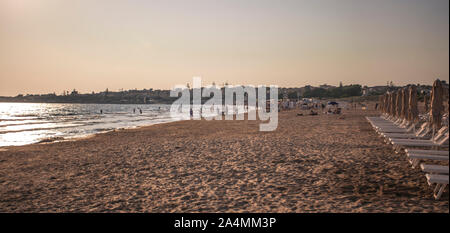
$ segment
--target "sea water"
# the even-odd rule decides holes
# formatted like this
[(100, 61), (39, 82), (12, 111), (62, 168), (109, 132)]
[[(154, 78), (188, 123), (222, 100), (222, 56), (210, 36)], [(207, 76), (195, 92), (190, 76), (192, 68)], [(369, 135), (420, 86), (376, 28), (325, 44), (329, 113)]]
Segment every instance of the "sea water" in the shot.
[(68, 104), (46, 103), (0, 103), (0, 146), (13, 146), (29, 144), (41, 141), (45, 139), (58, 138), (67, 139), (81, 137), (120, 128), (131, 128), (148, 125), (175, 121), (180, 119), (176, 117), (171, 117), (170, 112), (170, 105), (162, 105), (108, 104)]
[[(170, 109), (171, 105), (165, 104), (86, 104), (39, 103), (0, 103), (0, 147), (5, 146), (16, 146), (30, 144), (37, 142), (77, 138), (123, 128), (133, 128), (161, 123), (172, 122), (186, 119), (181, 112), (171, 114)], [(210, 117), (218, 115), (203, 113), (202, 117)], [(230, 109), (234, 106), (228, 106)]]

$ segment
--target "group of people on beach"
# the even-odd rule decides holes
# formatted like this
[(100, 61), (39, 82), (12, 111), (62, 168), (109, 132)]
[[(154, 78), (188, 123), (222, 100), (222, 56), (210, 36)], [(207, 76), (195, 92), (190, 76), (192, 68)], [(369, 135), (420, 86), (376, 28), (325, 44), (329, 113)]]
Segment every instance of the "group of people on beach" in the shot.
[[(139, 114), (142, 114), (143, 112), (141, 108), (137, 108), (139, 111)], [(133, 114), (136, 114), (136, 108), (134, 108), (133, 109)], [(103, 114), (103, 109), (100, 109), (100, 114)], [(159, 109), (160, 111), (160, 106)]]
[[(216, 108), (214, 104), (210, 107), (211, 112), (213, 112), (215, 108), (216, 109), (217, 115), (221, 115), (224, 116), (229, 113), (229, 109), (227, 105), (223, 105), (221, 109), (220, 108)], [(189, 109), (190, 117), (193, 117), (194, 115), (194, 110), (191, 106)], [(200, 117), (203, 117), (203, 107), (200, 107), (198, 111), (199, 111)], [(237, 114), (238, 113), (238, 109), (234, 107), (233, 108), (233, 114)], [(182, 111), (182, 106), (181, 104), (177, 112), (181, 113)], [(248, 105), (245, 105), (244, 107), (245, 111), (248, 111)]]
[(279, 107), (278, 111), (280, 112), (283, 111), (287, 111), (295, 109), (303, 110), (302, 112), (297, 114), (297, 115), (302, 116), (304, 115), (304, 110), (310, 111), (306, 114), (309, 115), (318, 115), (320, 110), (325, 114), (341, 114), (342, 108), (340, 108), (338, 103), (334, 102), (329, 102), (328, 104), (326, 103), (315, 100), (308, 99), (306, 100), (280, 100), (279, 103)]
[[(133, 114), (137, 113), (136, 112), (136, 108), (133, 108)], [(142, 109), (140, 108), (138, 108), (140, 114), (142, 114)]]

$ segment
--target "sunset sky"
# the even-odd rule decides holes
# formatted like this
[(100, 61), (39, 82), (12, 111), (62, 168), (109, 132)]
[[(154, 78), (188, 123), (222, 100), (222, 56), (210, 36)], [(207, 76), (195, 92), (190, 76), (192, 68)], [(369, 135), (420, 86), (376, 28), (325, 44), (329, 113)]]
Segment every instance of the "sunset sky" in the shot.
[(233, 84), (274, 84), (285, 87), (326, 84), (338, 85), (340, 80), (345, 84), (382, 85), (391, 80), (396, 84), (418, 83), (429, 84), (436, 78), (449, 80), (449, 0), (247, 0), (121, 0), (0, 0), (0, 95), (13, 95), (29, 93), (61, 93), (65, 90), (77, 89), (82, 92), (142, 88), (169, 89), (175, 85), (192, 82), (192, 76), (202, 76), (205, 86), (215, 81), (219, 85), (227, 81)]

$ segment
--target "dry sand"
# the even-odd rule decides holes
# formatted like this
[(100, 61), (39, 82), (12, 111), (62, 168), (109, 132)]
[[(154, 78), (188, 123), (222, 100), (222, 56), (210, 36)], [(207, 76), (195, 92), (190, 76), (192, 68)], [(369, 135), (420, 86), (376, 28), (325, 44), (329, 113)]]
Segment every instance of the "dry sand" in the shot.
[(344, 115), (297, 116), (298, 111), (280, 112), (278, 130), (271, 132), (258, 132), (258, 121), (185, 121), (152, 126), (130, 130), (122, 130), (99, 135), (81, 140), (13, 147), (0, 151), (0, 212), (6, 212), (444, 212), (449, 213), (448, 192), (444, 193), (442, 200), (436, 201), (432, 196), (433, 189), (427, 185), (424, 174), (420, 170), (411, 168), (404, 155), (395, 154), (390, 146), (383, 144), (364, 117), (375, 112), (358, 110), (344, 111)]

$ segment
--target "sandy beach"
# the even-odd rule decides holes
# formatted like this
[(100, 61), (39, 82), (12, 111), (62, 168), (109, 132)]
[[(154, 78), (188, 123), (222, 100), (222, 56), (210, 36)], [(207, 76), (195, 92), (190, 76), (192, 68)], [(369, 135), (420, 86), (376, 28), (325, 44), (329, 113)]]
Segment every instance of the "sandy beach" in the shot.
[(271, 132), (258, 132), (258, 121), (186, 121), (163, 124), (127, 130), (119, 130), (75, 141), (1, 148), (0, 153), (0, 212), (301, 212), (449, 212), (448, 193), (444, 194), (441, 200), (434, 200), (431, 187), (427, 185), (425, 175), (418, 169), (412, 169), (405, 156), (395, 154), (391, 147), (383, 143), (364, 117), (376, 114), (374, 110), (346, 110), (340, 115), (297, 116), (298, 110), (280, 112), (278, 130)]

